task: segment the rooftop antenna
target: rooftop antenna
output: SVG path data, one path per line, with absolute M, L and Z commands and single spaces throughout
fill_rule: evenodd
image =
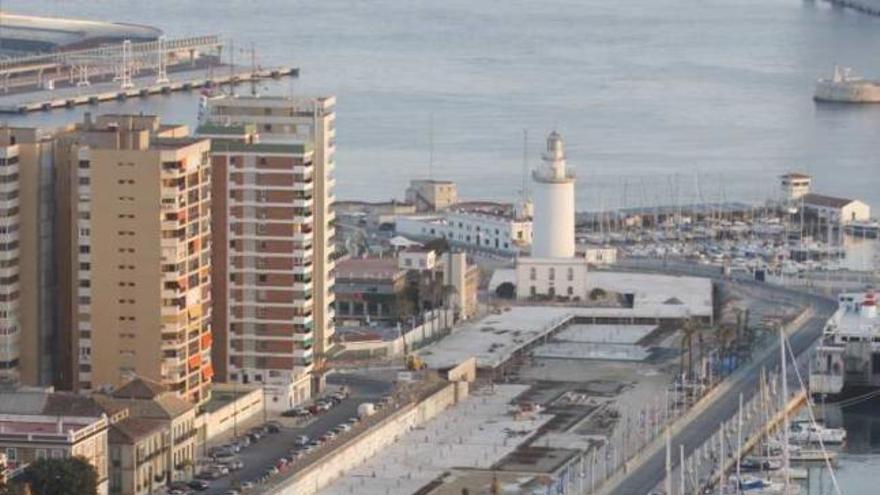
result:
M 235 96 L 235 70 L 234 59 L 234 39 L 230 38 L 230 47 L 229 51 L 230 55 L 230 69 L 229 92 L 229 96 Z
M 428 175 L 428 179 L 433 179 L 433 173 L 434 151 L 434 115 L 432 112 L 429 116 L 429 152 Z
M 256 57 L 255 46 L 252 41 L 250 50 L 251 58 L 251 96 L 256 97 L 258 93 L 257 88 L 257 72 Z
M 158 38 L 157 43 L 157 53 L 158 63 L 156 81 L 157 84 L 164 84 L 169 82 L 167 71 L 166 48 L 166 39 L 164 35 Z
M 522 199 L 524 203 L 528 198 L 528 129 L 523 129 L 522 169 Z

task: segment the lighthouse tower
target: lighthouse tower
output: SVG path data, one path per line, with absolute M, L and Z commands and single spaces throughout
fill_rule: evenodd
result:
M 546 149 L 542 156 L 542 163 L 532 174 L 534 185 L 533 193 L 534 205 L 532 257 L 539 258 L 571 258 L 575 256 L 575 215 L 574 192 L 575 176 L 566 166 L 563 138 L 558 132 L 554 131 L 548 135 Z

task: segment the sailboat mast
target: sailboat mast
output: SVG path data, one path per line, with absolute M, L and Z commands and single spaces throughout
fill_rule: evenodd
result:
M 666 468 L 665 489 L 665 493 L 672 495 L 672 485 L 671 452 L 671 437 L 668 427 L 666 433 Z
M 781 409 L 783 417 L 783 470 L 784 492 L 786 495 L 790 493 L 790 479 L 789 464 L 790 464 L 788 439 L 789 429 L 789 422 L 786 408 L 788 397 L 786 356 L 786 342 L 783 327 L 779 326 L 780 349 L 781 363 L 781 380 L 782 390 Z
M 737 449 L 736 472 L 737 483 L 741 483 L 741 468 L 742 446 L 742 432 L 743 396 L 740 392 L 739 399 L 739 407 L 737 423 Z

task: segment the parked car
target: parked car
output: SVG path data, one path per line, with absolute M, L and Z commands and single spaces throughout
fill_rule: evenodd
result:
M 346 423 L 342 423 L 338 425 L 333 429 L 338 433 L 349 432 L 352 428 L 352 426 Z
M 223 453 L 212 456 L 216 463 L 224 464 L 228 463 L 237 459 L 236 455 L 232 453 Z
M 166 495 L 187 495 L 191 492 L 189 490 L 171 489 L 170 489 L 166 491 Z
M 221 446 L 216 446 L 209 449 L 208 453 L 211 457 L 215 457 L 222 454 L 234 454 L 234 450 L 226 445 Z
M 301 407 L 296 407 L 296 408 L 286 411 L 281 416 L 288 417 L 308 417 L 312 415 L 307 408 Z
M 279 470 L 274 466 L 270 466 L 264 473 L 268 476 L 273 476 L 279 473 Z
M 296 446 L 304 446 L 308 444 L 310 440 L 308 436 L 304 435 L 300 435 L 296 437 L 295 437 L 293 441 L 293 445 Z
M 332 431 L 326 431 L 320 438 L 325 442 L 329 441 L 335 438 L 336 434 Z
M 205 491 L 209 489 L 211 485 L 207 481 L 201 480 L 194 480 L 189 482 L 188 486 L 194 490 L 199 491 Z
M 266 428 L 268 432 L 268 433 L 273 434 L 279 433 L 281 431 L 281 427 L 280 423 L 274 422 L 270 422 L 266 424 Z
M 236 471 L 241 469 L 245 466 L 242 460 L 234 459 L 227 462 L 220 464 L 229 471 Z
M 240 483 L 240 488 L 243 490 L 247 490 L 252 489 L 256 486 L 253 482 L 249 481 L 244 481 Z
M 228 475 L 230 471 L 229 467 L 225 464 L 222 463 L 218 463 L 211 466 L 210 470 L 218 472 L 222 475 Z

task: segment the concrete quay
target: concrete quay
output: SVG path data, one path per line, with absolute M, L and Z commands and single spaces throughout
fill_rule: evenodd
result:
M 101 82 L 86 86 L 74 86 L 51 90 L 42 90 L 16 93 L 0 96 L 0 114 L 22 114 L 32 112 L 68 108 L 83 105 L 96 105 L 102 102 L 112 101 L 191 90 L 201 88 L 235 84 L 271 78 L 278 78 L 288 76 L 297 77 L 300 69 L 288 67 L 280 67 L 268 69 L 233 69 L 224 74 L 208 75 L 204 69 L 181 71 L 172 73 L 175 80 L 163 83 L 156 83 L 154 75 L 132 78 L 133 87 L 126 89 L 121 89 L 118 82 Z
M 876 0 L 825 0 L 830 4 L 841 7 L 848 8 L 871 15 L 880 16 L 880 1 Z

